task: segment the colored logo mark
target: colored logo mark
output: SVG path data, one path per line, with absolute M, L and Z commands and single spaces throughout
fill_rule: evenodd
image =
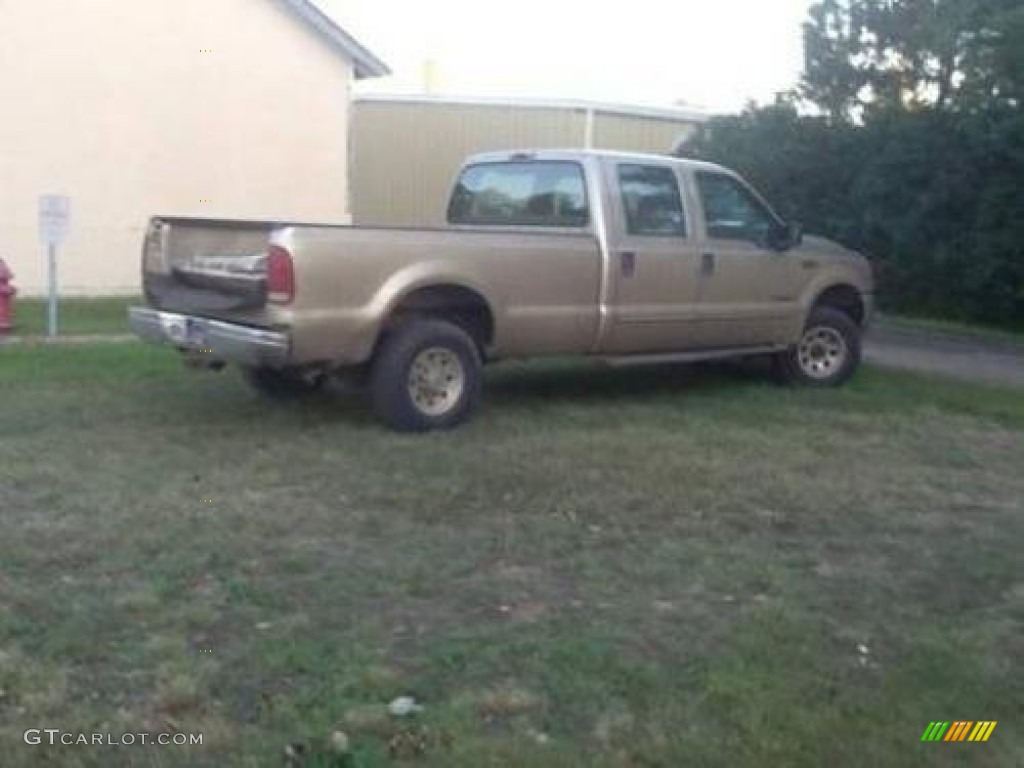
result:
M 975 742 L 988 741 L 998 721 L 956 721 L 952 722 L 946 721 L 933 721 L 927 727 L 921 738 L 922 742 L 933 742 L 937 741 L 958 742 L 968 741 Z

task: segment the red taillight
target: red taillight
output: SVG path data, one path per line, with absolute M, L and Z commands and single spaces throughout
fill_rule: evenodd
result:
M 272 245 L 268 251 L 267 272 L 267 288 L 268 300 L 273 303 L 288 304 L 294 299 L 295 291 L 294 271 L 292 257 L 288 250 L 280 246 Z

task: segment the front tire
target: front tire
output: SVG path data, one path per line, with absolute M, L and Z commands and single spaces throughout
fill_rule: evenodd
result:
M 375 357 L 371 375 L 371 395 L 374 412 L 383 423 L 396 431 L 419 432 L 453 428 L 469 419 L 478 405 L 482 387 L 482 363 L 475 341 L 461 328 L 444 320 L 423 319 L 405 322 L 389 333 L 382 343 Z
M 855 372 L 860 365 L 862 353 L 862 330 L 845 312 L 829 307 L 818 307 L 811 312 L 800 340 L 787 350 L 778 354 L 775 359 L 776 372 L 785 383 L 816 387 L 834 387 L 845 383 Z

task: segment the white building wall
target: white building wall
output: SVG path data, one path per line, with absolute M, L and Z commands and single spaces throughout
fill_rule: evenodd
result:
M 125 293 L 139 291 L 139 246 L 146 221 L 152 214 L 313 220 L 340 223 L 348 220 L 347 139 L 352 67 L 278 0 L 0 0 L 0 256 L 13 268 L 21 293 L 38 293 L 45 289 L 45 264 L 37 233 L 37 197 L 48 192 L 70 195 L 73 206 L 73 232 L 61 255 L 60 278 L 64 295 Z

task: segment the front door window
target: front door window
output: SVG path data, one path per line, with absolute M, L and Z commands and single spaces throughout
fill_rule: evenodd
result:
M 696 176 L 697 185 L 703 208 L 708 239 L 739 240 L 761 245 L 768 241 L 773 230 L 779 226 L 772 215 L 748 188 L 730 176 L 718 173 L 698 172 Z

